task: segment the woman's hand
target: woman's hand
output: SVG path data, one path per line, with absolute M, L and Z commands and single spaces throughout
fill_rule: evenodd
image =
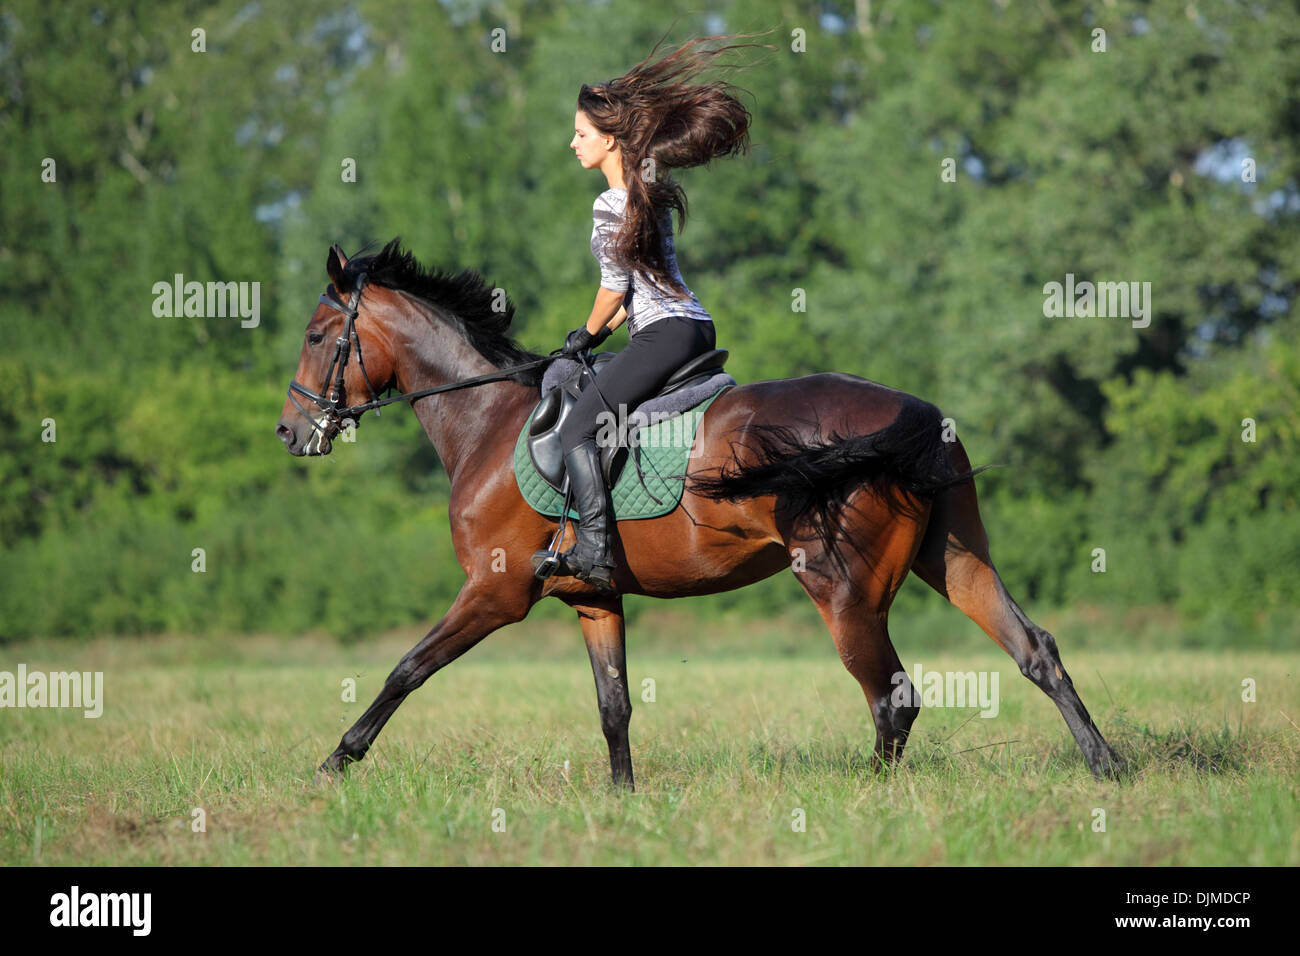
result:
M 584 325 L 569 333 L 561 350 L 561 354 L 565 356 L 575 356 L 579 353 L 598 346 L 611 334 L 608 326 L 602 328 L 599 333 L 592 335 Z
M 560 351 L 562 355 L 570 356 L 599 345 L 626 319 L 626 311 L 622 304 L 626 293 L 606 289 L 602 287 L 598 289 L 592 312 L 585 325 L 569 333 Z M 600 331 L 591 334 L 588 327 L 594 323 L 600 324 Z

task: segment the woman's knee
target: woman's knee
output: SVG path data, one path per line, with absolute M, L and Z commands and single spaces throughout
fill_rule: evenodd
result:
M 598 423 L 587 416 L 573 414 L 580 409 L 575 405 L 562 423 L 559 428 L 561 446 L 565 451 L 570 450 L 590 440 L 594 439 Z

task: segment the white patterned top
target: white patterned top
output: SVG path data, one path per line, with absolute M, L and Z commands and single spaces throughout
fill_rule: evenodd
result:
M 701 320 L 711 320 L 712 316 L 701 305 L 692 291 L 687 298 L 679 298 L 648 280 L 644 275 L 621 268 L 607 252 L 622 225 L 627 190 L 620 188 L 610 188 L 598 196 L 593 205 L 594 225 L 590 247 L 601 268 L 601 286 L 612 291 L 625 291 L 624 307 L 627 311 L 627 322 L 630 336 L 655 321 L 673 315 L 679 315 Z M 685 286 L 676 262 L 672 225 L 671 211 L 665 209 L 660 221 L 664 244 L 665 260 L 672 275 Z

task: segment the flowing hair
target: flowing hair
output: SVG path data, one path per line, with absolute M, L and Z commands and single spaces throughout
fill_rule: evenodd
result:
M 581 85 L 577 106 L 601 134 L 614 136 L 620 147 L 627 194 L 622 228 L 611 244 L 610 255 L 623 268 L 640 272 L 679 299 L 688 293 L 667 268 L 660 217 L 677 209 L 682 230 L 687 220 L 687 203 L 684 189 L 664 173 L 669 169 L 706 165 L 714 158 L 747 152 L 751 114 L 732 91 L 746 92 L 720 80 L 703 83 L 689 82 L 726 51 L 751 46 L 775 49 L 762 44 L 734 43 L 715 49 L 699 49 L 706 41 L 743 39 L 757 34 L 738 34 L 692 39 L 655 62 L 651 62 L 659 42 L 645 59 L 621 76 L 595 86 Z

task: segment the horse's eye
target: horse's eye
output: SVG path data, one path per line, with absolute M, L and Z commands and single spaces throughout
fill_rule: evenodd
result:
M 317 345 L 322 342 L 324 337 L 322 333 L 318 332 L 310 332 L 307 337 L 310 345 Z

